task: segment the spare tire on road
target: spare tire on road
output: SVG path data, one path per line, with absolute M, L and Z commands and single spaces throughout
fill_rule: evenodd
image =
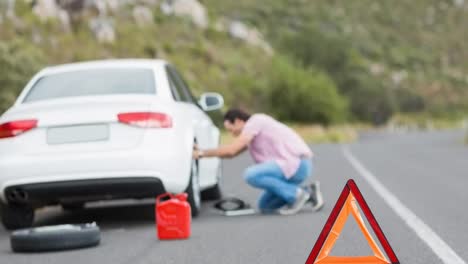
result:
M 81 248 L 89 247 L 98 245 L 100 242 L 100 229 L 95 223 L 72 225 L 68 224 L 64 225 L 48 226 L 33 228 L 22 229 L 13 232 L 10 237 L 11 247 L 14 252 L 36 252 L 62 250 Z

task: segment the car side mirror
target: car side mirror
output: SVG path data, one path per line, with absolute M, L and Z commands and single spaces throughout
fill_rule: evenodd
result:
M 221 109 L 224 105 L 224 100 L 222 96 L 218 93 L 203 93 L 200 98 L 199 103 L 199 104 L 204 111 L 212 111 Z

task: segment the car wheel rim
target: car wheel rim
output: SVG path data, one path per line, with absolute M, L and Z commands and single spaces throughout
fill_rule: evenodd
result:
M 192 189 L 193 194 L 194 202 L 197 208 L 200 208 L 201 202 L 200 192 L 199 179 L 198 171 L 196 162 L 193 162 L 192 165 Z

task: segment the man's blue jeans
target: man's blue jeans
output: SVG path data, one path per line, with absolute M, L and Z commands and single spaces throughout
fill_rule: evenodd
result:
M 299 168 L 292 177 L 288 179 L 285 177 L 283 172 L 276 162 L 271 161 L 253 165 L 246 169 L 244 176 L 247 183 L 256 188 L 263 189 L 265 190 L 260 197 L 258 203 L 259 209 L 263 212 L 270 212 L 280 208 L 287 204 L 293 204 L 296 199 L 296 194 L 300 184 L 308 178 L 312 171 L 312 163 L 310 159 L 302 159 Z

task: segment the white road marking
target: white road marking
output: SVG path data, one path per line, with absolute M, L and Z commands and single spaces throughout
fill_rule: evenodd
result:
M 426 224 L 419 218 L 380 182 L 369 170 L 364 167 L 358 159 L 354 157 L 354 156 L 347 147 L 343 147 L 343 151 L 344 155 L 357 172 L 361 175 L 395 212 L 419 237 L 423 241 L 427 244 L 438 257 L 446 264 L 466 264 L 466 262 L 445 242 Z

